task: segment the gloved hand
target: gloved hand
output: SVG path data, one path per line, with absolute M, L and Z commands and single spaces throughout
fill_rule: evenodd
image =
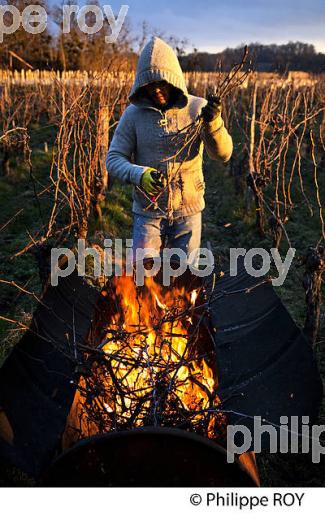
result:
M 205 122 L 211 122 L 217 118 L 221 116 L 222 107 L 221 106 L 221 101 L 219 97 L 210 95 L 207 99 L 208 101 L 207 105 L 203 107 L 201 113 Z
M 152 168 L 147 168 L 143 173 L 141 177 L 141 181 L 140 182 L 141 186 L 146 193 L 151 196 L 156 196 L 164 187 L 163 174 L 157 170 Z

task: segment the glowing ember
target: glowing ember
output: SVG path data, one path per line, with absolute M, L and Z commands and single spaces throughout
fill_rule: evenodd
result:
M 194 305 L 196 301 L 198 294 L 197 290 L 193 290 L 191 293 L 190 301 L 192 305 Z

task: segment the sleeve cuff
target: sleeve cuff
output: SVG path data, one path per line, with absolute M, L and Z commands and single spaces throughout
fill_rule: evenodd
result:
M 221 116 L 219 116 L 210 122 L 204 122 L 204 129 L 206 132 L 211 134 L 216 132 L 220 130 L 224 125 L 224 124 L 223 120 Z
M 141 179 L 142 175 L 147 168 L 148 167 L 137 166 L 133 166 L 133 170 L 131 174 L 131 180 L 132 184 L 139 186 L 140 186 Z

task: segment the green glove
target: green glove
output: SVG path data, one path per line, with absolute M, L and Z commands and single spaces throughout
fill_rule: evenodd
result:
M 221 101 L 219 97 L 217 96 L 208 96 L 207 101 L 208 99 L 208 101 L 207 105 L 203 107 L 201 113 L 205 122 L 211 122 L 215 119 L 221 116 L 222 107 L 221 106 Z
M 151 196 L 155 196 L 163 189 L 164 185 L 163 178 L 163 174 L 155 169 L 151 168 L 147 168 L 142 174 L 140 184 L 144 191 Z

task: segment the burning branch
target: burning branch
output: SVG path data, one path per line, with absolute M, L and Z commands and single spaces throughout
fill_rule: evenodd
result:
M 203 341 L 201 325 L 208 308 L 201 308 L 201 312 L 195 317 L 196 301 L 198 297 L 206 298 L 204 290 L 187 292 L 184 288 L 163 289 L 153 280 L 147 280 L 147 284 L 139 294 L 132 278 L 126 277 L 119 280 L 111 292 L 106 293 L 99 319 L 100 324 L 92 335 L 91 341 L 94 345 L 94 354 L 87 355 L 88 375 L 82 377 L 78 385 L 80 398 L 71 416 L 67 437 L 73 432 L 75 437 L 76 425 L 72 417 L 78 416 L 79 437 L 83 437 L 89 430 L 94 433 L 153 425 L 181 427 L 213 438 L 217 438 L 225 423 L 220 414 L 205 413 L 209 408 L 218 407 L 215 351 L 209 335 Z M 107 296 L 112 300 L 117 298 L 116 313 L 107 307 Z M 103 320 L 109 323 L 103 328 Z

